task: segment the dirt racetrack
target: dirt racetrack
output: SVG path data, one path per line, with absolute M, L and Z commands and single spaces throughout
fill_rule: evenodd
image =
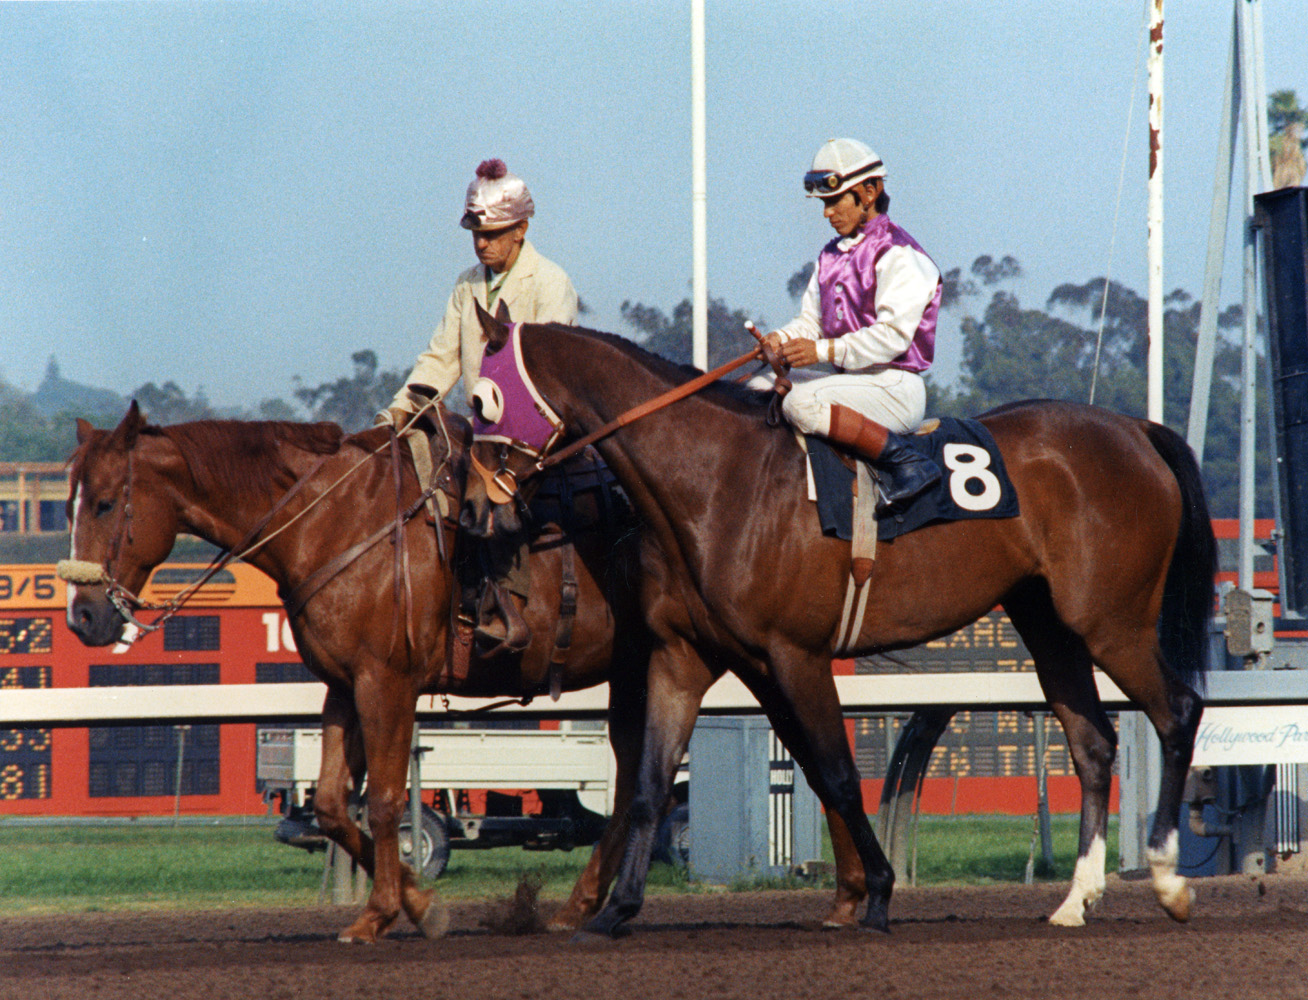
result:
M 633 1000 L 662 997 L 800 1000 L 843 997 L 1098 1000 L 1117 998 L 1308 998 L 1308 877 L 1275 875 L 1256 879 L 1233 877 L 1197 881 L 1196 917 L 1186 927 L 1172 923 L 1154 903 L 1147 883 L 1111 878 L 1106 897 L 1083 930 L 1056 929 L 1043 920 L 1062 898 L 1062 886 L 902 889 L 892 903 L 892 935 L 819 929 L 830 894 L 808 891 L 652 897 L 626 940 L 573 944 L 565 937 L 543 934 L 519 936 L 489 930 L 505 902 L 453 905 L 451 933 L 431 942 L 404 928 L 376 947 L 342 946 L 333 939 L 354 911 L 336 908 L 0 918 L 0 997 L 28 1000 L 156 1000 L 376 998 L 521 998 Z

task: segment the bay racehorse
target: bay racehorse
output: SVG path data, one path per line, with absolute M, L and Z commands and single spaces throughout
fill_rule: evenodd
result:
M 825 807 L 838 860 L 838 898 L 852 909 L 866 896 L 865 926 L 886 931 L 894 875 L 868 823 L 830 667 L 851 569 L 851 544 L 822 534 L 815 505 L 807 499 L 805 458 L 791 430 L 767 424 L 765 395 L 724 382 L 628 424 L 627 412 L 698 375 L 612 335 L 557 325 L 518 327 L 521 369 L 563 440 L 622 425 L 594 443 L 642 517 L 642 606 L 656 639 L 649 669 L 646 733 L 624 857 L 609 902 L 588 929 L 614 935 L 640 910 L 655 827 L 706 690 L 726 670 L 736 673 L 758 700 Z M 979 418 L 997 442 L 1021 506 L 1018 517 L 936 523 L 877 546 L 866 611 L 849 651 L 861 655 L 904 648 L 954 632 L 1001 604 L 1032 654 L 1041 687 L 1065 731 L 1083 794 L 1078 854 L 1071 891 L 1050 920 L 1078 926 L 1104 889 L 1107 812 L 1116 734 L 1098 696 L 1091 668 L 1098 666 L 1147 714 L 1163 745 L 1161 789 L 1147 850 L 1157 899 L 1172 917 L 1187 920 L 1193 895 L 1178 873 L 1177 817 L 1202 707 L 1200 696 L 1214 596 L 1216 548 L 1197 463 L 1182 438 L 1164 426 L 1090 407 L 1055 401 L 1029 401 L 1001 407 Z M 503 343 L 510 333 L 497 319 L 481 316 L 489 343 Z
M 68 625 L 88 646 L 118 642 L 151 570 L 167 557 L 179 532 L 193 534 L 257 566 L 277 583 L 303 661 L 328 685 L 323 710 L 323 761 L 314 802 L 320 824 L 374 879 L 363 913 L 339 935 L 343 941 L 372 942 L 387 931 L 402 911 L 428 935 L 443 932 L 445 909 L 400 860 L 396 828 L 403 812 L 411 733 L 419 695 L 520 696 L 547 691 L 559 603 L 561 546 L 547 546 L 530 555 L 534 592 L 524 614 L 536 639 L 522 654 L 471 661 L 464 677 L 447 668 L 447 638 L 451 625 L 453 530 L 465 478 L 468 422 L 440 410 L 444 457 L 437 461 L 436 481 L 446 494 L 451 518 L 440 524 L 425 523 L 417 479 L 403 446 L 383 427 L 347 437 L 333 424 L 207 421 L 160 427 L 147 425 L 135 403 L 111 433 L 79 420 L 70 480 L 71 559 L 60 567 L 68 583 Z M 630 544 L 591 534 L 576 537 L 577 612 L 560 686 L 569 691 L 610 680 L 610 736 L 618 762 L 615 815 L 553 926 L 573 928 L 597 911 L 617 864 L 624 816 L 638 758 L 647 642 L 623 567 Z M 366 771 L 369 836 L 353 821 L 348 806 L 350 784 L 359 789 Z

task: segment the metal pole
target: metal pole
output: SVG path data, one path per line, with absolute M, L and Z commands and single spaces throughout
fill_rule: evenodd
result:
M 1148 418 L 1156 422 L 1163 421 L 1163 298 L 1164 294 L 1163 273 L 1163 0 L 1152 0 L 1148 62 L 1149 109 L 1148 254 L 1148 322 L 1149 340 L 1148 363 Z
M 178 825 L 182 790 L 182 778 L 184 759 L 185 736 L 190 727 L 189 725 L 180 725 L 174 727 L 177 734 L 177 756 L 175 778 L 175 793 L 174 826 Z
M 1035 743 L 1035 766 L 1037 782 L 1037 813 L 1043 866 L 1046 873 L 1051 872 L 1053 865 L 1053 855 L 1051 821 L 1047 784 L 1047 754 L 1048 748 L 1047 717 L 1044 713 L 1038 712 L 1033 715 Z
M 1191 393 L 1187 441 L 1202 465 L 1210 401 L 1217 323 L 1220 310 L 1220 294 L 1231 189 L 1234 172 L 1235 143 L 1242 105 L 1241 88 L 1241 64 L 1238 55 L 1239 38 L 1238 11 L 1233 7 L 1231 37 L 1219 132 L 1205 271 Z
M 1256 414 L 1258 284 L 1257 279 L 1257 231 L 1253 225 L 1254 195 L 1268 188 L 1270 171 L 1267 153 L 1267 131 L 1263 92 L 1258 85 L 1262 79 L 1261 9 L 1258 0 L 1247 0 L 1237 5 L 1243 85 L 1243 118 L 1245 141 L 1245 198 L 1244 202 L 1242 384 L 1240 424 L 1239 552 L 1238 585 L 1244 591 L 1253 590 L 1254 550 Z
M 424 846 L 421 795 L 420 759 L 421 755 L 420 738 L 420 727 L 416 722 L 412 729 L 409 777 L 410 783 L 410 825 L 412 849 L 412 863 L 415 877 L 421 873 L 426 860 Z
M 693 258 L 692 347 L 692 363 L 701 370 L 708 370 L 707 320 L 708 312 L 707 272 L 707 213 L 706 157 L 704 0 L 692 0 L 691 47 L 692 77 L 692 190 Z

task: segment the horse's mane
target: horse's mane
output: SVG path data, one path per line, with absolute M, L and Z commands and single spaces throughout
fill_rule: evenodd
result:
M 680 385 L 704 373 L 692 365 L 676 363 L 646 349 L 634 342 L 618 335 L 592 329 L 558 324 L 548 324 L 561 330 L 581 335 L 606 343 L 648 368 L 657 376 Z M 733 380 L 729 375 L 725 381 L 721 379 L 704 389 L 699 396 L 734 412 L 756 415 L 767 406 L 771 392 L 755 389 Z
M 297 477 L 283 454 L 287 447 L 317 455 L 334 454 L 340 449 L 344 434 L 338 425 L 325 422 L 307 424 L 284 421 L 204 420 L 166 426 L 146 426 L 140 433 L 168 438 L 176 444 L 186 461 L 198 488 L 205 494 L 228 488 L 234 483 L 247 484 L 256 490 L 271 492 Z

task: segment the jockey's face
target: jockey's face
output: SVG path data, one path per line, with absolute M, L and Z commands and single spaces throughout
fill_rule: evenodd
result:
M 877 215 L 875 204 L 882 181 L 878 178 L 874 178 L 837 195 L 821 199 L 824 205 L 824 215 L 832 227 L 842 237 L 851 236 L 863 227 L 869 220 Z
M 526 220 L 509 226 L 493 230 L 474 230 L 472 234 L 474 243 L 474 249 L 479 261 L 497 273 L 505 271 L 513 265 L 521 249 L 527 229 L 528 224 Z

